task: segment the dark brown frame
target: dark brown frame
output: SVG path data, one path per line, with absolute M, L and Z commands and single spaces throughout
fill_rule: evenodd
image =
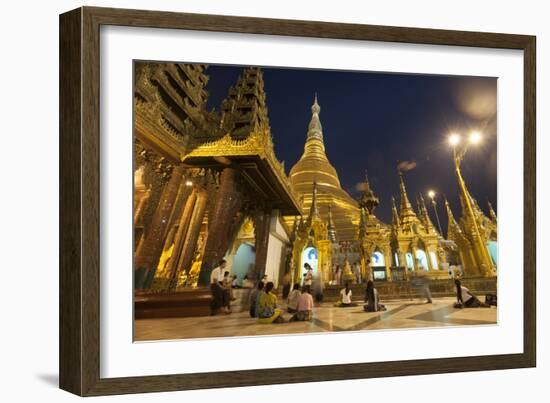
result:
M 536 363 L 536 146 L 535 132 L 536 94 L 536 40 L 535 36 L 334 23 L 115 9 L 84 7 L 60 15 L 60 318 L 60 388 L 84 396 L 304 382 L 518 368 L 534 367 Z M 99 178 L 99 99 L 100 83 L 99 38 L 101 25 L 113 25 L 327 38 L 511 49 L 524 50 L 524 350 L 522 354 L 514 354 L 336 365 L 283 368 L 264 370 L 251 370 L 210 373 L 181 374 L 119 378 L 100 378 L 99 257 Z

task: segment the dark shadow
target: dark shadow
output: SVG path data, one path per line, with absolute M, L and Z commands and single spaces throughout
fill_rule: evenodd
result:
M 59 386 L 59 376 L 57 373 L 53 374 L 49 373 L 50 374 L 43 373 L 39 373 L 41 374 L 35 374 L 36 378 L 47 384 L 56 388 L 60 387 Z

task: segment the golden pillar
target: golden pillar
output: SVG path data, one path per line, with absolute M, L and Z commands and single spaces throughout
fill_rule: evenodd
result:
M 175 276 L 175 272 L 177 267 L 177 263 L 180 257 L 184 242 L 185 237 L 189 226 L 192 211 L 193 211 L 196 199 L 196 192 L 194 189 L 187 199 L 179 220 L 177 230 L 174 241 L 174 248 L 168 265 L 165 271 L 159 274 L 159 277 L 171 279 Z
M 175 289 L 177 286 L 177 281 L 180 276 L 180 273 L 184 272 L 189 275 L 191 266 L 195 257 L 195 253 L 202 224 L 205 215 L 207 202 L 207 195 L 205 189 L 194 189 L 195 198 L 183 244 L 180 254 L 177 260 L 176 266 L 170 284 L 170 289 Z
M 136 270 L 142 268 L 149 272 L 156 269 L 160 256 L 162 252 L 169 223 L 169 219 L 177 196 L 182 176 L 184 169 L 182 165 L 177 165 L 173 170 L 168 182 L 163 190 L 160 202 L 154 214 L 151 224 L 150 230 L 138 247 L 135 254 L 134 265 Z

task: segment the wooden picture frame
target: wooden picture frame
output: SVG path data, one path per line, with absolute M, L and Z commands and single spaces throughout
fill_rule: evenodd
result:
M 84 396 L 288 383 L 504 369 L 536 366 L 536 144 L 535 136 L 536 90 L 536 41 L 534 36 L 319 22 L 146 11 L 83 7 L 60 15 L 60 336 L 60 388 Z M 99 113 L 100 29 L 102 25 L 162 28 L 359 40 L 524 50 L 524 57 L 524 304 L 523 353 L 498 355 L 318 366 L 235 371 L 219 373 L 202 373 L 114 378 L 100 378 L 99 256 L 100 234 L 99 194 L 100 182 Z

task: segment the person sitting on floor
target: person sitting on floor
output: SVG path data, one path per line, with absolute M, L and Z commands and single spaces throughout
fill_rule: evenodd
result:
M 241 282 L 239 280 L 237 275 L 233 275 L 232 278 L 231 288 L 238 289 L 242 288 Z
M 224 274 L 222 285 L 223 285 L 224 291 L 229 297 L 224 299 L 226 306 L 226 311 L 231 312 L 230 306 L 230 302 L 236 300 L 236 299 L 233 294 L 232 284 L 233 278 L 229 275 L 229 271 L 225 271 Z
M 490 307 L 490 306 L 482 302 L 470 292 L 468 288 L 462 286 L 460 280 L 456 279 L 455 281 L 457 302 L 454 306 L 458 308 L 471 308 L 486 307 Z
M 212 296 L 212 300 L 210 305 L 211 311 L 211 315 L 215 315 L 221 307 L 224 313 L 230 313 L 230 296 L 229 291 L 225 289 L 223 285 L 224 279 L 224 271 L 227 264 L 223 258 L 217 267 L 212 270 L 210 277 L 210 284 Z
M 297 311 L 289 321 L 313 321 L 313 308 L 314 304 L 312 295 L 308 291 L 306 287 L 302 287 L 302 292 L 298 298 Z
M 249 289 L 254 288 L 254 284 L 248 277 L 248 275 L 245 275 L 242 282 L 242 288 L 246 288 Z
M 282 310 L 277 308 L 277 298 L 276 294 L 272 292 L 274 286 L 274 282 L 268 282 L 265 287 L 265 291 L 259 298 L 259 303 L 257 307 L 257 311 L 258 323 L 267 324 L 274 323 L 278 323 L 285 322 L 281 316 Z
M 294 283 L 293 289 L 290 293 L 288 297 L 287 310 L 287 312 L 292 313 L 296 313 L 297 311 L 298 300 L 300 296 L 301 292 L 300 291 L 300 286 L 297 282 L 295 285 Z
M 264 284 L 261 280 L 258 284 L 257 288 L 251 291 L 249 298 L 249 311 L 250 315 L 252 318 L 256 317 L 256 308 L 259 302 L 259 297 L 263 294 Z
M 337 307 L 352 307 L 357 306 L 357 304 L 352 302 L 351 298 L 352 296 L 352 291 L 349 285 L 349 281 L 346 281 L 345 286 L 340 292 L 340 300 L 334 305 Z
M 374 286 L 374 282 L 369 280 L 366 287 L 365 300 L 366 304 L 363 307 L 365 312 L 370 312 L 385 311 L 386 309 L 384 305 L 379 303 L 379 295 L 377 290 Z

